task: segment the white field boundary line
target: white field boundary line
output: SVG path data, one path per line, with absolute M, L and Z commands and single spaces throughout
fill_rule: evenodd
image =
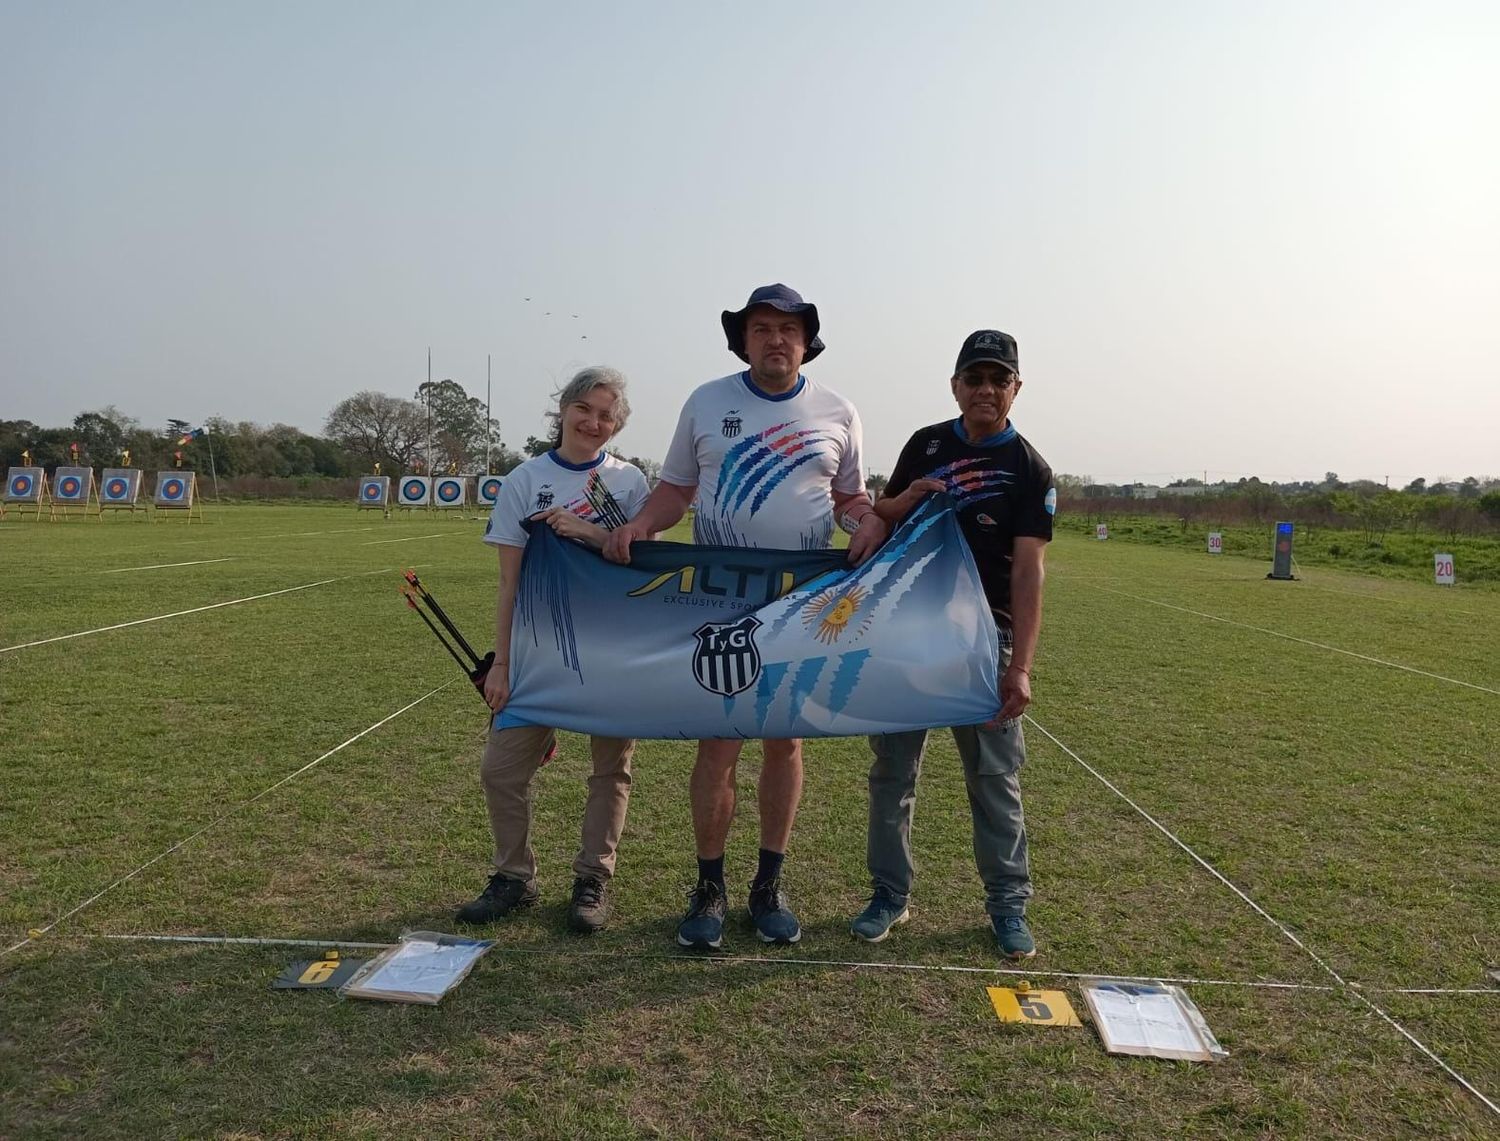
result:
M 176 563 L 158 564 L 127 568 L 115 568 L 98 572 L 102 574 L 115 574 L 146 570 L 171 568 L 198 565 L 204 565 L 229 561 L 237 561 L 235 556 L 214 559 L 189 561 Z
M 1500 697 L 1500 690 L 1453 678 L 1326 644 L 1273 630 L 1110 588 L 1084 583 L 1088 588 L 1206 619 L 1340 654 L 1357 659 L 1490 694 Z
M 277 781 L 249 799 L 231 808 L 128 873 L 120 877 L 41 928 L 29 931 L 25 938 L 0 951 L 2 958 L 40 939 L 59 925 L 116 888 L 128 882 L 157 863 L 226 820 L 254 804 L 297 777 L 455 683 L 457 678 L 437 687 L 364 729 L 305 765 Z
M 1107 971 L 1075 972 L 990 966 L 986 967 L 877 961 L 719 955 L 694 955 L 620 951 L 573 952 L 546 948 L 526 948 L 495 946 L 490 953 L 542 955 L 546 957 L 628 959 L 680 963 L 727 963 L 778 966 L 786 965 L 889 970 L 924 973 L 954 973 L 1085 980 L 1094 979 L 1114 981 L 1334 993 L 1340 989 L 1333 985 L 1285 982 L 1266 980 L 1231 980 L 1163 976 L 1132 976 Z M 397 944 L 353 941 L 337 938 L 315 939 L 278 937 L 123 933 L 79 935 L 75 939 L 156 942 L 219 946 L 286 946 L 327 948 L 387 949 Z M 1454 995 L 1479 995 L 1500 998 L 1500 988 L 1374 988 L 1371 993 Z
M 451 537 L 462 533 L 456 532 L 445 532 L 426 535 L 413 536 L 404 538 L 370 541 L 363 542 L 358 545 L 383 545 L 441 537 Z
M 290 533 L 276 533 L 271 535 L 254 537 L 258 540 L 263 539 L 298 537 L 309 537 L 366 532 L 375 530 L 375 526 Z
M 263 535 L 238 533 L 214 535 L 205 537 L 179 539 L 153 543 L 139 551 L 157 551 L 185 545 L 201 545 L 209 543 L 221 543 L 228 545 L 247 542 L 256 543 L 274 539 L 346 534 L 373 531 L 375 526 L 353 528 Z M 116 553 L 126 556 L 137 553 L 134 548 L 126 548 Z
M 1381 1018 L 1497 1116 L 1500 1117 L 1500 1107 L 1363 993 L 1360 987 L 1347 981 L 1326 961 L 1302 941 L 1286 926 L 1269 913 L 1182 840 L 1032 717 L 1025 713 L 1025 720 L 1045 736 L 1076 763 L 1117 796 L 1220 883 L 1238 897 L 1310 958 L 1335 981 L 1339 989 L 1347 992 Z
M 391 572 L 391 568 L 382 568 L 377 570 L 342 576 L 236 599 L 102 627 L 0 648 L 0 654 L 77 638 L 131 627 L 277 596 L 339 582 Z
M 377 529 L 372 526 L 353 528 L 335 529 L 300 532 L 286 532 L 261 535 L 239 533 L 211 536 L 206 538 L 186 539 L 163 545 L 183 545 L 217 541 L 238 542 L 246 541 L 259 542 L 266 540 L 299 537 L 310 537 L 368 532 Z
M 494 946 L 489 953 L 535 955 L 550 957 L 628 959 L 680 963 L 735 963 L 881 969 L 914 972 L 951 973 L 1080 979 L 1106 979 L 1131 982 L 1148 982 L 1305 991 L 1335 992 L 1338 988 L 1326 985 L 1265 981 L 1217 980 L 1155 976 L 1131 976 L 1105 972 L 1074 972 L 891 962 L 721 955 L 664 954 L 626 951 L 576 952 L 551 949 Z M 396 944 L 269 937 L 235 937 L 202 935 L 139 934 L 99 934 L 81 938 L 215 945 L 387 948 Z

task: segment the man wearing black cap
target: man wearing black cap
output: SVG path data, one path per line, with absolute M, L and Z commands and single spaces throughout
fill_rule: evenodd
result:
M 1051 538 L 1056 499 L 1051 468 L 1009 422 L 1009 411 L 1021 388 L 1016 341 L 996 330 L 979 330 L 964 341 L 950 384 L 961 416 L 918 430 L 904 447 L 875 511 L 894 526 L 930 491 L 945 491 L 951 496 L 998 627 L 1004 672 L 1000 684 L 1001 707 L 992 723 L 952 728 L 963 767 L 972 819 L 975 859 L 986 890 L 986 906 L 1000 950 L 1011 959 L 1031 958 L 1036 947 L 1023 913 L 1032 894 L 1018 774 L 1025 757 L 1020 716 L 1031 700 L 1030 676 L 1040 628 L 1045 546 Z M 908 901 L 914 876 L 910 832 L 926 732 L 919 730 L 870 737 L 874 760 L 869 776 L 870 802 L 867 860 L 874 890 L 868 906 L 851 924 L 854 935 L 876 943 L 909 918 Z
M 729 347 L 750 368 L 700 385 L 686 401 L 656 488 L 635 519 L 611 532 L 604 553 L 616 562 L 628 562 L 631 542 L 674 525 L 697 496 L 693 538 L 697 543 L 766 548 L 823 548 L 831 545 L 835 522 L 850 534 L 849 559 L 856 565 L 870 556 L 889 534 L 885 522 L 875 513 L 864 489 L 861 423 L 852 403 L 801 375 L 800 367 L 823 351 L 817 308 L 784 284 L 756 288 L 741 311 L 724 311 L 721 319 Z M 740 740 L 701 740 L 690 785 L 699 879 L 677 934 L 679 945 L 696 948 L 721 947 L 726 903 L 724 852 L 735 803 L 735 776 Z M 802 931 L 780 888 L 780 872 L 802 788 L 801 741 L 765 740 L 759 789 L 760 855 L 749 898 L 749 912 L 762 941 L 785 944 L 798 942 Z

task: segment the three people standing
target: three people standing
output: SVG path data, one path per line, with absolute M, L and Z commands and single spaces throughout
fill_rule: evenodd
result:
M 953 727 L 969 796 L 976 857 L 997 942 L 1007 957 L 1029 957 L 1036 949 L 1024 916 L 1032 892 L 1018 777 L 1025 753 L 1019 717 L 1031 699 L 1030 677 L 1040 626 L 1044 554 L 1056 501 L 1050 468 L 1008 420 L 1021 384 L 1015 340 L 1001 332 L 983 329 L 965 340 L 949 384 L 960 416 L 916 431 L 907 443 L 881 499 L 873 504 L 864 489 L 861 422 L 851 402 L 807 378 L 800 370 L 824 350 L 817 308 L 784 284 L 753 290 L 745 306 L 720 317 L 729 349 L 749 367 L 697 387 L 682 410 L 658 483 L 648 496 L 641 472 L 603 452 L 628 415 L 623 379 L 611 370 L 585 370 L 560 394 L 558 447 L 512 471 L 497 502 L 486 539 L 500 547 L 501 579 L 497 611 L 497 662 L 485 691 L 493 709 L 504 707 L 510 625 L 524 536 L 520 520 L 537 513 L 560 534 L 597 546 L 613 561 L 629 563 L 631 544 L 676 524 L 696 501 L 695 542 L 766 548 L 830 547 L 835 524 L 849 533 L 849 562 L 863 563 L 925 494 L 939 489 L 951 495 L 999 629 L 1003 664 L 1000 709 L 987 725 Z M 873 737 L 867 860 L 873 896 L 851 929 L 860 938 L 878 942 L 907 919 L 914 875 L 910 835 L 926 731 Z M 466 922 L 484 922 L 536 901 L 535 864 L 529 842 L 531 778 L 554 742 L 551 729 L 522 728 L 493 731 L 481 771 L 496 844 L 495 873 L 482 895 L 458 914 Z M 676 932 L 679 945 L 699 949 L 721 948 L 727 907 L 724 854 L 735 807 L 735 779 L 741 740 L 700 740 L 690 784 L 697 881 Z M 746 906 L 759 938 L 769 943 L 796 944 L 802 929 L 782 887 L 782 871 L 802 790 L 802 741 L 766 739 L 758 791 L 760 851 Z M 592 737 L 594 767 L 568 919 L 577 930 L 597 930 L 609 914 L 605 893 L 625 816 L 633 741 Z

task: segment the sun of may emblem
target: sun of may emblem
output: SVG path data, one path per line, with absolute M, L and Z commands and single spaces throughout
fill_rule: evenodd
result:
M 855 586 L 848 589 L 831 588 L 818 594 L 804 606 L 802 614 L 804 625 L 810 628 L 814 636 L 826 644 L 831 644 L 843 635 L 858 612 L 868 593 L 863 587 Z

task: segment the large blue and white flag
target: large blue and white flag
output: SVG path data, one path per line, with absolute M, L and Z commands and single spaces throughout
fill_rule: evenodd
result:
M 645 738 L 780 738 L 854 735 L 978 723 L 997 712 L 998 638 L 992 615 L 947 495 L 931 494 L 864 566 L 851 569 L 843 552 L 775 550 L 635 542 L 630 566 L 617 565 L 539 525 L 531 528 L 520 577 L 511 641 L 511 698 L 494 723 L 499 727 L 533 724 L 602 735 Z

